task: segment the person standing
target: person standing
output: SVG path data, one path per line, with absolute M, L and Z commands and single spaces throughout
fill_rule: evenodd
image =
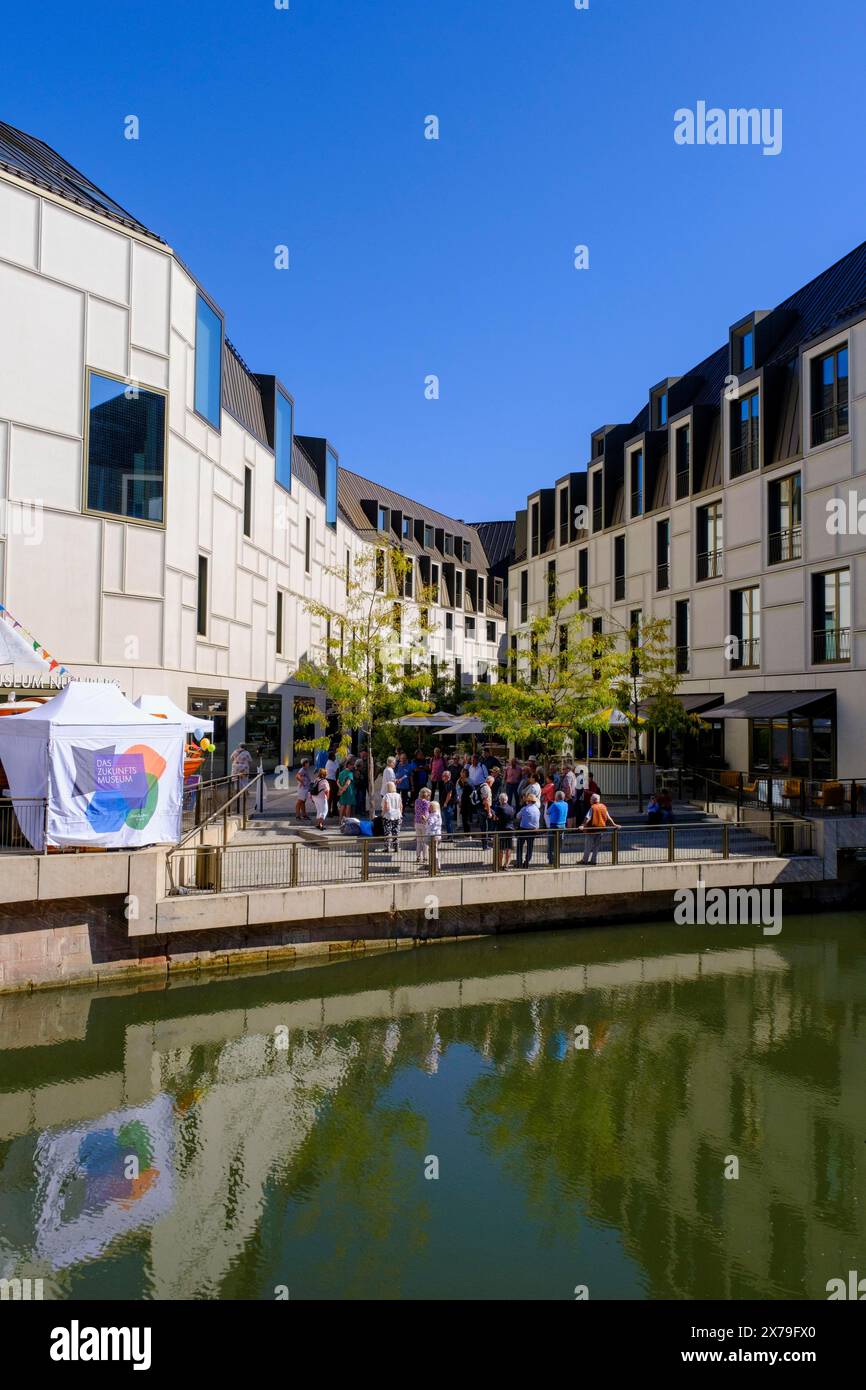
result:
M 328 813 L 330 796 L 330 786 L 324 772 L 320 772 L 314 785 L 313 799 L 316 812 L 316 828 L 325 831 L 325 824 Z
M 517 834 L 517 846 L 516 855 L 517 869 L 524 867 L 528 868 L 531 862 L 534 848 L 534 837 L 539 828 L 540 816 L 537 800 L 534 794 L 530 792 L 526 796 L 525 804 L 518 811 L 515 819 L 519 830 L 523 832 Z
M 580 830 L 589 836 L 586 845 L 582 863 L 596 865 L 598 853 L 602 845 L 604 832 L 606 828 L 616 829 L 620 828 L 610 815 L 607 806 L 601 801 L 600 794 L 594 792 L 591 796 L 590 806 Z
M 440 866 L 440 846 L 443 824 L 440 804 L 435 800 L 431 800 L 424 827 L 429 856 L 429 846 L 432 842 L 434 847 L 435 865 L 437 872 Z
M 495 816 L 498 834 L 499 869 L 508 869 L 513 848 L 513 837 L 511 833 L 515 816 L 514 807 L 510 804 L 507 792 L 502 792 L 499 796 L 495 812 Z
M 411 776 L 413 769 L 405 753 L 401 753 L 394 768 L 396 788 L 402 797 L 404 812 L 408 805 L 411 789 Z
M 475 790 L 469 780 L 465 767 L 460 775 L 457 791 L 459 795 L 459 804 L 463 833 L 469 835 L 471 831 L 473 812 L 473 797 Z
M 389 756 L 386 761 L 382 774 L 380 782 L 380 798 L 384 796 L 389 782 L 396 783 L 396 758 L 393 756 Z
M 309 759 L 303 758 L 296 775 L 296 799 L 295 812 L 297 821 L 307 821 L 306 803 L 311 787 L 311 776 Z
M 509 805 L 515 807 L 517 800 L 517 789 L 522 779 L 523 774 L 516 758 L 512 757 L 507 764 L 505 772 L 505 791 Z
M 324 770 L 324 774 L 329 783 L 329 815 L 337 815 L 337 804 L 339 791 L 337 779 L 339 770 L 339 764 L 336 754 L 336 750 L 332 747 L 329 751 Z
M 429 813 L 430 804 L 432 799 L 430 789 L 424 786 L 416 799 L 414 809 L 414 816 L 416 839 L 416 867 L 424 867 L 426 846 L 426 824 Z
M 384 784 L 384 790 L 382 794 L 382 807 L 381 811 L 386 851 L 393 855 L 399 848 L 399 833 L 402 823 L 403 805 L 401 796 L 397 790 L 392 776 Z
M 435 747 L 430 766 L 430 782 L 434 797 L 441 799 L 443 775 L 445 770 L 445 761 L 440 747 Z
M 243 742 L 231 753 L 231 776 L 244 784 L 249 780 L 252 769 L 252 756 Z
M 568 812 L 568 805 L 564 791 L 558 790 L 554 799 L 547 807 L 547 824 L 548 828 L 547 845 L 547 862 L 551 865 L 557 862 L 557 841 L 561 842 L 561 837 L 567 822 Z
M 455 813 L 455 790 L 450 770 L 445 769 L 442 774 L 441 790 L 438 799 L 440 804 L 444 830 L 445 834 L 450 836 L 454 833 Z
M 345 819 L 353 813 L 356 801 L 356 794 L 354 764 L 354 759 L 349 756 L 344 767 L 337 773 L 337 782 L 339 790 L 338 803 L 340 819 Z
M 473 754 L 468 769 L 468 778 L 471 786 L 478 787 L 487 779 L 487 770 L 476 754 Z
M 494 776 L 488 775 L 486 781 L 477 788 L 479 801 L 478 806 L 479 820 L 482 832 L 482 849 L 486 851 L 490 846 L 489 832 L 495 827 L 493 788 Z

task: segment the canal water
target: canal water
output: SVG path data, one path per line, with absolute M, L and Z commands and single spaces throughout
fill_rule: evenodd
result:
M 668 922 L 551 932 L 430 946 L 268 972 L 199 977 L 136 992 L 69 990 L 0 998 L 0 1277 L 42 1278 L 45 1298 L 272 1299 L 573 1299 L 584 1288 L 591 1299 L 826 1298 L 827 1280 L 866 1272 L 866 913 L 788 918 L 778 937 L 755 928 L 677 927 Z

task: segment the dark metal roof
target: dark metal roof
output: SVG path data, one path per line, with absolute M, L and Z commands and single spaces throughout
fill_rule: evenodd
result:
M 44 142 L 4 122 L 0 122 L 0 167 L 37 186 L 164 244 L 163 239 L 136 218 Z
M 231 342 L 224 337 L 223 348 L 223 407 L 251 434 L 268 447 L 266 427 L 259 384 Z
M 340 504 L 354 529 L 363 534 L 376 534 L 362 505 L 363 500 L 375 500 L 382 505 L 443 530 L 449 534 L 468 540 L 473 547 L 472 568 L 480 569 L 489 568 L 483 541 L 473 526 L 434 510 L 422 503 L 346 469 L 341 466 L 339 470 L 338 496 Z M 455 558 L 443 555 L 445 561 Z
M 514 519 L 507 521 L 479 522 L 469 524 L 477 532 L 491 568 L 495 568 L 503 562 L 508 562 L 513 558 L 516 526 Z
M 751 693 L 712 710 L 712 719 L 740 718 L 780 717 L 805 708 L 834 695 L 834 691 L 824 689 L 804 691 L 772 691 Z

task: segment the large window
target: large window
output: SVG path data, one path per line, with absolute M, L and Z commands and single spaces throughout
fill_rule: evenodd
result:
M 675 500 L 680 500 L 689 496 L 690 490 L 690 426 L 686 425 L 675 431 Z
M 769 531 L 768 542 L 768 557 L 770 565 L 800 559 L 802 555 L 802 506 L 800 473 L 796 473 L 772 482 L 768 490 Z
M 308 514 L 305 518 L 304 564 L 306 574 L 311 572 L 312 546 L 312 522 L 311 518 Z
M 162 524 L 164 519 L 165 427 L 165 395 L 159 392 L 130 386 L 125 382 L 91 372 L 88 379 L 88 431 L 86 509 L 138 521 Z
M 754 365 L 754 331 L 749 328 L 740 332 L 735 339 L 735 370 L 739 372 L 751 370 Z
M 277 483 L 291 493 L 292 483 L 293 405 L 290 399 L 278 389 L 276 393 L 275 446 L 275 474 Z
M 206 556 L 199 554 L 198 561 L 197 592 L 197 635 L 206 637 L 208 629 L 208 560 Z
M 330 527 L 335 529 L 337 524 L 338 496 L 338 461 L 334 452 L 328 447 L 326 456 L 325 498 L 326 510 L 326 524 Z
M 636 518 L 643 514 L 644 508 L 644 458 L 642 450 L 638 450 L 631 457 L 631 517 Z
M 530 554 L 537 557 L 541 551 L 541 538 L 540 505 L 539 501 L 534 501 L 531 505 L 530 515 L 531 519 L 530 536 L 531 534 L 531 549 Z
M 732 479 L 741 476 L 758 468 L 760 461 L 760 410 L 759 393 L 755 391 L 732 403 L 731 412 L 731 447 L 730 472 Z
M 677 600 L 675 607 L 675 664 L 677 673 L 687 673 L 690 668 L 690 617 L 688 600 Z
M 670 589 L 670 519 L 664 519 L 657 522 L 656 527 L 656 587 L 660 592 Z
M 813 447 L 846 435 L 849 429 L 848 416 L 848 349 L 845 345 L 814 359 L 812 363 L 811 430 L 811 442 Z
M 252 469 L 245 467 L 244 472 L 243 528 L 244 537 L 250 538 L 252 534 L 252 496 L 253 476 Z
M 600 469 L 593 474 L 591 487 L 592 495 L 592 525 L 593 531 L 600 531 L 603 527 L 603 477 L 602 470 Z
M 851 619 L 850 574 L 848 568 L 812 575 L 813 637 L 813 663 L 820 664 L 847 662 L 851 656 Z
M 570 489 L 567 485 L 560 488 L 558 496 L 559 514 L 559 545 L 563 546 L 568 544 L 570 537 L 570 519 L 569 510 Z
M 626 590 L 626 542 L 624 534 L 614 538 L 614 601 L 620 601 L 625 598 Z
M 760 590 L 758 586 L 751 586 L 731 593 L 731 631 L 736 640 L 731 653 L 730 662 L 731 669 L 757 669 L 760 664 Z
M 203 417 L 216 429 L 220 429 L 222 345 L 222 323 L 220 318 L 200 294 L 197 298 L 196 321 L 194 406 L 197 413 Z
M 278 589 L 276 593 L 276 651 L 277 655 L 282 655 L 284 648 L 284 596 L 283 591 Z
M 524 569 L 520 575 L 520 620 L 521 624 L 525 624 L 528 619 L 528 570 Z
M 696 544 L 697 548 L 696 561 L 696 576 L 698 581 L 719 577 L 722 573 L 723 551 L 723 528 L 722 501 L 716 501 L 698 509 L 696 518 L 697 528 Z
M 585 610 L 588 606 L 589 599 L 588 588 L 589 579 L 588 574 L 588 548 L 584 547 L 578 553 L 578 587 L 579 591 L 578 606 L 580 610 Z

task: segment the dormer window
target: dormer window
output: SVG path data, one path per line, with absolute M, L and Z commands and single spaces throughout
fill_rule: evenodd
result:
M 464 539 L 463 546 L 463 559 L 465 564 L 471 564 L 471 543 Z
M 655 429 L 661 429 L 666 427 L 668 422 L 668 394 L 667 390 L 662 390 L 655 393 L 652 399 L 652 427 Z
M 592 438 L 592 455 L 594 459 L 597 458 L 602 457 L 604 452 L 604 434 L 598 434 Z
M 444 537 L 444 554 L 447 556 L 453 556 L 454 552 L 454 537 L 450 534 L 446 533 Z
M 754 352 L 754 331 L 751 326 L 738 333 L 735 337 L 735 352 L 734 367 L 736 372 L 744 372 L 752 369 L 755 363 Z
M 427 549 L 432 549 L 434 542 L 434 528 L 430 525 L 425 524 L 424 529 L 424 547 Z
M 644 461 L 643 450 L 637 450 L 631 457 L 631 517 L 635 518 L 643 515 L 644 505 Z
M 377 530 L 381 533 L 387 532 L 390 527 L 390 510 L 380 505 L 377 512 Z
M 403 539 L 410 539 L 412 532 L 412 518 L 404 515 L 402 523 L 402 535 Z

